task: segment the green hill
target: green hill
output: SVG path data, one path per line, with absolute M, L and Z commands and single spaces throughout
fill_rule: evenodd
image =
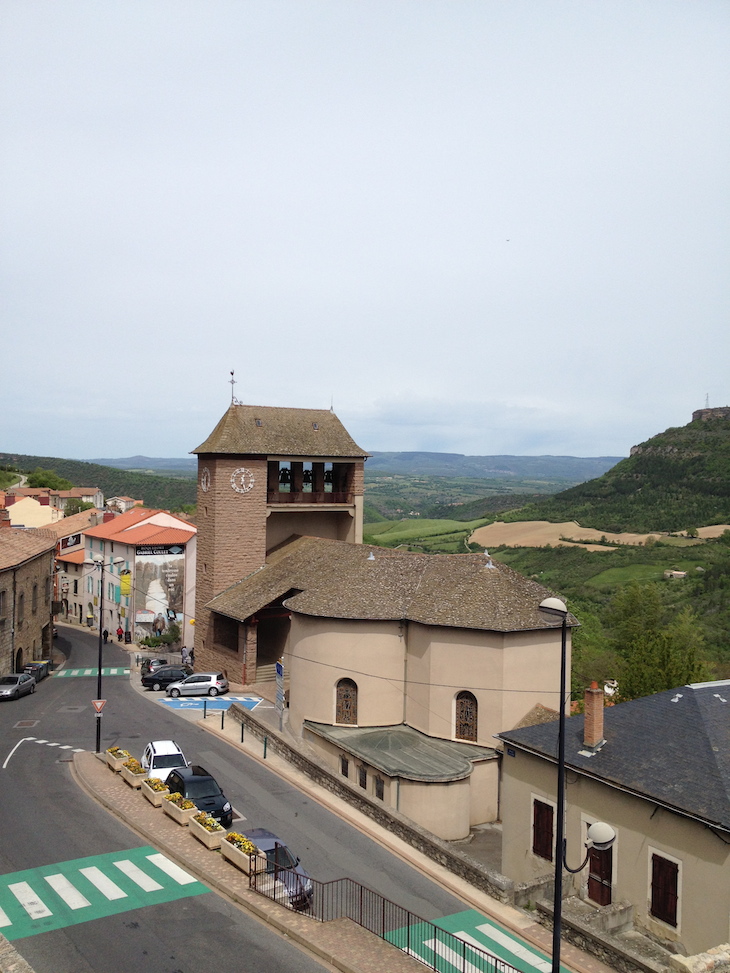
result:
M 671 428 L 632 449 L 632 454 L 600 477 L 514 511 L 506 519 L 523 521 L 537 519 L 555 522 L 575 520 L 584 526 L 610 531 L 675 531 L 699 526 L 730 522 L 730 418 L 717 416 L 703 421 L 698 419 L 683 427 Z
M 86 462 L 55 457 L 43 457 L 18 454 L 0 453 L 0 465 L 21 471 L 27 474 L 38 468 L 52 470 L 75 486 L 98 486 L 107 499 L 113 496 L 128 496 L 143 500 L 146 507 L 158 507 L 175 511 L 196 503 L 197 482 L 193 479 L 185 479 L 146 474 L 141 472 L 131 472 Z

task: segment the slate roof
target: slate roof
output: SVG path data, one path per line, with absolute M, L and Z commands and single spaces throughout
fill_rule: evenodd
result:
M 418 554 L 314 537 L 299 537 L 268 556 L 266 565 L 214 598 L 206 607 L 241 622 L 269 603 L 284 597 L 284 606 L 303 615 L 344 619 L 393 620 L 405 619 L 423 624 L 504 632 L 554 628 L 556 622 L 538 611 L 539 603 L 552 593 L 506 566 L 487 560 L 483 554 L 441 555 Z M 576 621 L 569 615 L 570 625 Z
M 724 830 L 730 830 L 730 680 L 686 686 L 604 708 L 604 746 L 590 757 L 583 746 L 584 715 L 566 718 L 566 765 L 570 768 L 619 787 L 651 802 L 655 802 Z M 504 742 L 551 760 L 557 761 L 558 722 L 501 732 L 499 736 Z
M 469 743 L 452 741 L 430 737 L 404 724 L 389 726 L 362 728 L 358 727 L 332 726 L 305 720 L 304 727 L 338 746 L 389 776 L 420 781 L 449 781 L 462 779 L 471 775 L 474 761 L 497 758 L 496 750 Z
M 56 542 L 56 535 L 42 528 L 32 529 L 25 529 L 9 527 L 0 529 L 0 570 L 6 570 L 20 565 L 44 553 L 55 550 Z
M 205 442 L 192 452 L 198 454 L 237 454 L 263 456 L 287 456 L 349 458 L 364 458 L 369 455 L 356 444 L 334 413 L 328 410 L 282 408 L 241 405 L 231 405 Z

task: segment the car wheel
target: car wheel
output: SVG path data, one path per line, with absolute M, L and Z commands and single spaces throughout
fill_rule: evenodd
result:
M 30 693 L 34 693 L 36 689 L 36 685 L 34 684 L 31 686 Z
M 16 689 L 13 699 L 18 700 L 20 695 L 19 689 Z
M 153 691 L 159 691 L 162 689 L 162 685 L 158 682 L 155 682 L 152 687 Z
M 178 698 L 180 696 L 180 692 L 179 689 L 174 689 L 170 691 L 170 695 L 174 698 Z
M 218 695 L 218 689 L 214 686 L 209 689 L 209 696 L 214 697 Z

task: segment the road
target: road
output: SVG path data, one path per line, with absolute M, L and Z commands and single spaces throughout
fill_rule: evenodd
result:
M 125 973 L 137 963 L 148 972 L 210 969 L 212 948 L 218 973 L 240 970 L 242 944 L 246 945 L 247 973 L 324 969 L 220 897 L 191 882 L 170 882 L 150 848 L 140 850 L 140 840 L 80 791 L 69 773 L 73 748 L 95 749 L 96 719 L 92 701 L 96 696 L 97 637 L 86 631 L 61 627 L 58 645 L 68 656 L 67 668 L 94 668 L 90 676 L 44 679 L 35 694 L 0 707 L 0 727 L 4 744 L 0 756 L 3 796 L 0 816 L 3 838 L 0 861 L 5 883 L 0 889 L 0 905 L 10 903 L 16 914 L 28 912 L 17 897 L 40 888 L 83 884 L 90 905 L 65 910 L 72 923 L 53 929 L 55 919 L 47 916 L 48 932 L 17 937 L 14 945 L 39 973 L 82 973 L 87 970 Z M 216 778 L 245 821 L 234 822 L 235 827 L 265 826 L 285 839 L 315 878 L 325 881 L 343 876 L 354 878 L 422 917 L 433 920 L 462 911 L 465 905 L 436 884 L 256 762 L 156 701 L 157 694 L 139 695 L 124 674 L 103 677 L 102 750 L 116 743 L 139 757 L 147 740 L 174 738 L 190 759 L 203 764 Z M 97 908 L 99 874 L 120 892 L 103 907 L 123 910 L 81 922 Z M 104 648 L 104 668 L 125 669 L 130 655 L 112 642 Z M 144 869 L 143 883 L 157 885 L 152 899 L 138 896 L 140 867 Z M 101 856 L 97 872 L 95 863 L 76 860 Z M 85 868 L 83 881 L 68 877 Z M 89 885 L 88 877 L 96 877 L 97 886 Z

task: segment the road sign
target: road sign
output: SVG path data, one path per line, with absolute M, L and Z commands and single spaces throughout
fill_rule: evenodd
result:
M 101 715 L 101 712 L 106 702 L 106 699 L 99 699 L 95 700 L 92 700 L 92 704 L 99 715 Z

